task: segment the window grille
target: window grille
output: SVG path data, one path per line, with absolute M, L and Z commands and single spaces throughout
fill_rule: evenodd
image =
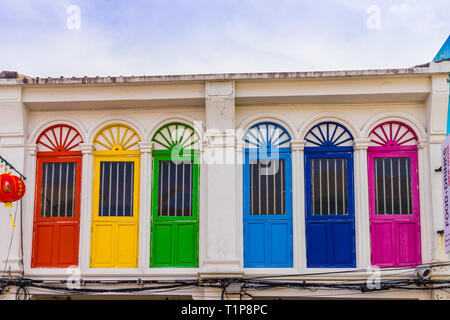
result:
M 134 178 L 134 162 L 101 162 L 100 169 L 100 191 L 99 216 L 108 217 L 129 217 L 133 216 Z
M 187 217 L 192 217 L 193 164 L 189 162 L 177 162 L 160 160 L 159 165 L 158 202 L 158 216 Z
M 312 215 L 348 215 L 348 188 L 347 159 L 339 158 L 330 158 L 314 159 L 311 159 L 311 191 Z
M 43 163 L 41 203 L 40 216 L 45 218 L 52 217 L 74 217 L 76 174 L 76 162 L 67 162 L 65 163 Z
M 399 214 L 407 215 L 412 213 L 411 166 L 411 158 L 375 158 L 374 172 L 375 182 L 375 198 L 376 214 L 380 215 Z
M 250 215 L 282 215 L 286 214 L 286 209 L 285 171 L 285 159 L 261 160 L 257 160 L 253 160 L 250 164 L 250 192 L 251 202 Z

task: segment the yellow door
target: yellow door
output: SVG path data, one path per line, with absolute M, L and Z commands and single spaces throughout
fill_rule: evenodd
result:
M 136 150 L 139 137 L 131 128 L 121 125 L 115 125 L 104 128 L 94 139 L 94 163 L 92 217 L 91 252 L 90 267 L 95 268 L 136 268 L 138 264 L 138 236 L 139 214 L 139 188 L 140 166 L 140 151 Z
M 94 171 L 94 186 L 92 232 L 91 268 L 132 268 L 137 267 L 138 259 L 138 225 L 139 203 L 139 158 L 133 157 L 119 157 L 96 157 Z

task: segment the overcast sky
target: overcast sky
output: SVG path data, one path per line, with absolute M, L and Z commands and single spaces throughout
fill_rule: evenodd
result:
M 255 0 L 17 0 L 0 0 L 0 70 L 18 71 L 23 74 L 42 77 L 143 75 L 246 72 L 337 70 L 409 67 L 431 61 L 450 33 L 450 0 Z

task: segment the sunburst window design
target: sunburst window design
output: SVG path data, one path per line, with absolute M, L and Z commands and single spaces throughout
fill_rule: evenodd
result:
M 350 146 L 352 145 L 353 137 L 350 133 L 345 127 L 338 123 L 334 122 L 323 122 L 316 125 L 311 129 L 310 129 L 305 138 L 307 142 L 306 147 L 337 147 Z
M 79 151 L 78 145 L 83 142 L 82 138 L 78 131 L 72 127 L 68 125 L 63 124 L 59 124 L 51 127 L 41 133 L 37 140 L 38 151 L 62 152 L 67 151 Z
M 138 134 L 134 130 L 127 126 L 122 124 L 116 124 L 108 126 L 98 133 L 94 141 L 94 147 L 96 151 L 120 151 L 135 150 L 139 150 L 138 143 L 140 142 L 140 138 Z
M 407 146 L 412 146 L 416 145 L 417 141 L 417 136 L 411 128 L 400 122 L 386 122 L 381 124 L 374 128 L 369 136 L 371 140 L 371 146 L 386 146 L 390 147 Z

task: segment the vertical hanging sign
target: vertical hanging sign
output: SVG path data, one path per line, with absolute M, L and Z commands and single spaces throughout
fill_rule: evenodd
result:
M 443 142 L 441 148 L 442 171 L 443 191 L 443 202 L 444 224 L 444 236 L 445 252 L 448 253 L 450 252 L 450 174 L 449 170 L 450 162 L 450 134 Z

